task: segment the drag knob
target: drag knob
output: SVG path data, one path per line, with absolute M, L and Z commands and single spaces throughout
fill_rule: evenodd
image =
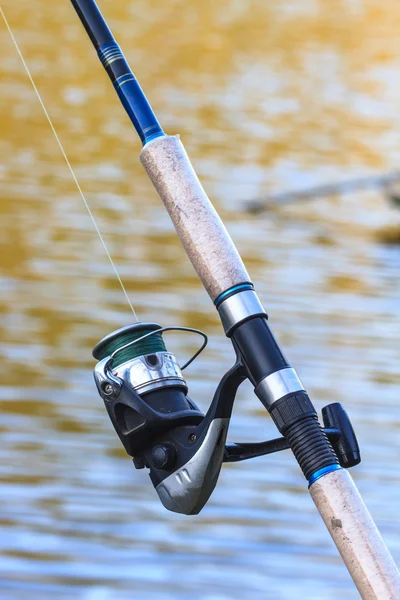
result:
M 156 445 L 152 450 L 151 457 L 151 461 L 154 467 L 158 469 L 171 469 L 174 465 L 176 461 L 176 451 L 175 447 L 171 444 Z

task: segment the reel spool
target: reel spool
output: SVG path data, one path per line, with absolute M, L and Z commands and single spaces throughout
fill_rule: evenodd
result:
M 100 395 L 103 399 L 107 410 L 115 428 L 128 454 L 135 457 L 141 453 L 145 444 L 149 444 L 164 429 L 184 424 L 197 424 L 204 416 L 187 396 L 187 385 L 175 356 L 167 351 L 162 335 L 164 331 L 187 328 L 163 328 L 155 323 L 137 323 L 119 329 L 106 336 L 94 347 L 93 356 L 99 361 L 94 370 L 94 377 Z M 195 356 L 206 346 L 207 339 L 203 333 L 204 343 Z M 194 357 L 183 366 L 185 367 L 193 361 Z
M 146 395 L 146 401 L 148 405 L 161 412 L 175 412 L 191 408 L 185 400 L 187 386 L 181 370 L 174 355 L 167 351 L 162 335 L 163 329 L 157 323 L 136 323 L 119 329 L 106 336 L 94 347 L 93 356 L 100 361 L 95 370 L 96 383 L 104 374 L 122 380 L 141 396 Z M 101 390 L 104 395 L 109 396 L 113 393 L 110 386 L 101 381 Z

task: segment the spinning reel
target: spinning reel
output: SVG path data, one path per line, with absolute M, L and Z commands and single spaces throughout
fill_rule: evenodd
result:
M 225 444 L 234 401 L 239 386 L 248 376 L 246 367 L 237 351 L 236 361 L 232 368 L 222 377 L 206 415 L 202 413 L 188 395 L 188 388 L 182 372 L 200 353 L 207 344 L 207 336 L 198 330 L 181 327 L 162 327 L 154 323 L 138 323 L 120 329 L 103 338 L 93 350 L 93 356 L 99 361 L 94 370 L 95 381 L 113 425 L 127 453 L 131 456 L 137 469 L 148 468 L 151 480 L 164 506 L 171 511 L 186 514 L 198 514 L 209 498 L 216 484 L 223 462 L 237 462 L 279 451 L 290 447 L 290 441 L 284 437 L 259 443 Z M 348 468 L 360 462 L 359 449 L 353 429 L 345 411 L 338 402 L 323 408 L 324 431 L 332 445 L 340 465 Z M 166 349 L 162 334 L 172 330 L 193 332 L 203 337 L 203 344 L 193 357 L 181 368 L 173 354 Z

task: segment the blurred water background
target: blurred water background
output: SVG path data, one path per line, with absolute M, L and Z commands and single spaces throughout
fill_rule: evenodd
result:
M 268 311 L 271 325 L 318 407 L 333 401 L 342 401 L 353 419 L 364 459 L 353 475 L 395 559 L 400 563 L 400 521 L 399 284 L 400 246 L 388 243 L 384 233 L 398 221 L 398 212 L 377 189 L 295 203 L 254 216 L 246 210 L 251 200 L 261 195 L 356 177 L 389 172 L 400 168 L 400 47 L 398 40 L 400 5 L 394 0 L 306 0 L 264 1 L 102 0 L 100 5 L 167 132 L 180 133 L 200 177 L 237 244 Z M 1 50 L 0 141 L 1 297 L 0 468 L 0 599 L 159 600 L 294 600 L 351 600 L 359 597 L 309 497 L 303 478 L 290 452 L 224 468 L 218 486 L 206 508 L 196 517 L 177 516 L 163 509 L 144 471 L 135 471 L 120 446 L 93 384 L 91 349 L 103 335 L 132 321 L 132 316 L 3 23 L 0 23 Z M 191 395 L 205 410 L 220 377 L 233 361 L 232 350 L 222 331 L 215 311 L 183 251 L 165 211 L 138 161 L 140 144 L 69 2 L 6 0 L 2 5 L 141 320 L 203 328 L 211 338 L 208 350 L 188 371 Z M 249 386 L 244 386 L 235 405 L 230 441 L 262 440 L 277 433 Z M 184 336 L 172 339 L 169 347 L 183 360 L 193 349 L 196 341 Z

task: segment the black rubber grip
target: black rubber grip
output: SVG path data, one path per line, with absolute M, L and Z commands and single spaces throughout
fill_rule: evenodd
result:
M 325 467 L 331 465 L 340 464 L 326 435 L 321 428 L 316 415 L 312 417 L 307 417 L 289 427 L 286 431 L 285 436 L 307 480 L 309 480 L 312 474 Z
M 326 435 L 319 424 L 316 412 L 307 394 L 303 392 L 287 396 L 274 403 L 270 409 L 270 414 L 278 428 L 288 441 L 293 452 L 307 480 L 309 480 L 312 474 L 321 469 L 330 465 L 339 464 L 338 459 Z
M 313 405 L 306 392 L 298 392 L 287 396 L 286 396 L 273 403 L 269 410 L 272 417 L 280 432 L 284 435 L 286 430 L 290 425 L 307 416 L 317 415 Z

